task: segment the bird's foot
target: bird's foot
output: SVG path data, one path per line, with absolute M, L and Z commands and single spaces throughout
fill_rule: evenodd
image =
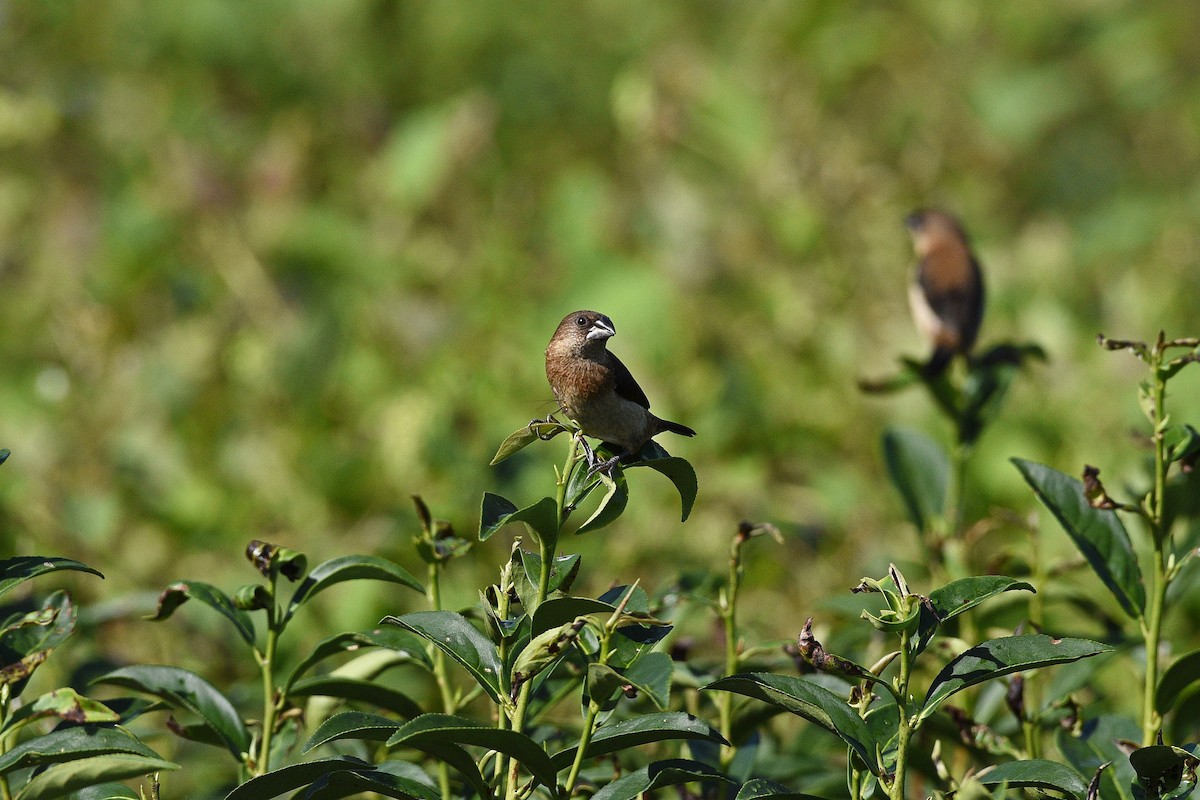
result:
M 615 455 L 603 461 L 596 459 L 591 463 L 589 468 L 588 477 L 597 474 L 601 474 L 611 479 L 613 475 L 613 471 L 622 459 L 622 455 Z
M 534 419 L 529 422 L 528 427 L 535 437 L 543 441 L 548 441 L 567 429 L 551 414 L 544 419 Z M 541 426 L 555 426 L 549 431 L 540 430 Z

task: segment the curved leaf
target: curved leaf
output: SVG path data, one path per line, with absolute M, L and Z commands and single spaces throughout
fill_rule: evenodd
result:
M 764 673 L 747 673 L 720 679 L 703 688 L 707 690 L 729 691 L 758 699 L 802 717 L 843 739 L 876 776 L 882 774 L 882 767 L 876 755 L 883 750 L 883 743 L 876 741 L 865 723 L 843 698 L 812 682 L 794 677 Z
M 567 427 L 557 422 L 534 421 L 529 425 L 518 430 L 508 436 L 499 447 L 489 466 L 493 466 L 500 463 L 536 440 L 551 438 L 560 433 L 568 431 Z
M 346 711 L 333 716 L 323 722 L 302 747 L 302 752 L 307 752 L 321 745 L 340 739 L 363 739 L 371 741 L 386 741 L 403 723 L 380 715 L 356 711 Z
M 1165 670 L 1160 679 L 1156 692 L 1155 707 L 1159 714 L 1164 714 L 1172 710 L 1181 693 L 1195 682 L 1200 681 L 1200 650 L 1195 650 L 1180 657 Z
M 681 521 L 686 521 L 694 505 L 698 490 L 698 483 L 695 471 L 691 464 L 684 458 L 666 456 L 662 457 L 647 458 L 629 463 L 625 467 L 646 466 L 666 476 L 673 484 L 680 495 L 681 503 Z M 644 456 L 647 451 L 644 447 L 639 456 Z M 657 444 L 651 441 L 646 447 Z M 657 448 L 665 455 L 665 449 Z
M 0 560 L 0 597 L 22 583 L 35 577 L 55 571 L 66 570 L 86 572 L 104 578 L 100 572 L 80 562 L 71 559 L 30 556 L 9 558 Z
M 47 800 L 64 797 L 74 791 L 105 782 L 116 781 L 162 771 L 179 769 L 177 764 L 161 759 L 129 754 L 109 754 L 69 761 L 54 765 L 31 780 L 18 795 L 19 800 Z
M 541 747 L 529 737 L 516 731 L 502 730 L 461 717 L 451 715 L 431 713 L 415 718 L 397 730 L 387 742 L 388 746 L 405 745 L 420 749 L 429 744 L 473 745 L 495 750 L 511 757 L 522 764 L 539 781 L 550 788 L 555 786 L 557 770 L 549 757 Z
M 142 800 L 136 792 L 122 784 L 107 782 L 102 784 L 98 784 L 79 790 L 72 796 L 72 800 Z
M 1145 589 L 1142 575 L 1126 529 L 1114 510 L 1092 508 L 1085 496 L 1081 482 L 1050 467 L 1021 459 L 1011 460 L 1042 502 L 1053 514 L 1129 617 L 1137 619 L 1145 612 Z
M 605 486 L 606 491 L 598 506 L 588 518 L 576 529 L 576 535 L 600 529 L 614 522 L 624 511 L 628 503 L 628 491 L 627 482 L 622 469 L 614 469 L 612 478 L 598 473 L 599 483 Z
M 403 654 L 427 669 L 431 669 L 432 665 L 426 652 L 424 640 L 406 631 L 393 628 L 378 628 L 370 631 L 353 632 L 343 632 L 327 638 L 318 643 L 310 653 L 297 664 L 283 685 L 284 694 L 305 673 L 321 661 L 334 655 L 347 652 L 355 652 L 363 648 L 372 647 L 386 649 Z
M 253 622 L 246 612 L 235 605 L 230 597 L 212 585 L 197 581 L 179 581 L 168 586 L 159 597 L 156 613 L 148 618 L 153 621 L 165 620 L 181 605 L 189 599 L 194 599 L 212 608 L 227 618 L 233 625 L 243 640 L 254 647 L 256 639 Z
M 596 730 L 588 746 L 585 758 L 594 758 L 649 743 L 667 740 L 704 740 L 722 745 L 729 745 L 718 731 L 704 721 L 683 712 L 665 712 L 646 714 L 619 722 L 602 726 Z M 550 758 L 558 770 L 565 769 L 573 763 L 578 746 L 561 750 Z
M 969 649 L 951 661 L 932 682 L 917 720 L 925 720 L 951 695 L 966 688 L 1004 675 L 1073 661 L 1111 651 L 1111 646 L 1090 640 L 1071 638 L 1058 639 L 1042 634 L 1029 634 L 989 640 Z
M 986 786 L 995 786 L 1004 784 L 1012 788 L 1035 788 L 1043 790 L 1055 790 L 1066 794 L 1079 800 L 1083 800 L 1087 792 L 1088 784 L 1075 770 L 1065 765 L 1043 759 L 1033 759 L 1023 761 L 1007 762 L 993 767 L 977 776 L 977 781 Z
M 904 502 L 910 518 L 919 531 L 929 531 L 934 521 L 943 515 L 949 471 L 949 460 L 943 447 L 923 434 L 909 429 L 888 428 L 882 436 L 883 453 L 889 476 Z
M 320 592 L 338 583 L 350 580 L 372 580 L 390 582 L 406 586 L 424 594 L 424 586 L 415 578 L 400 566 L 386 559 L 374 556 L 350 555 L 327 560 L 310 571 L 293 595 L 285 615 L 285 620 L 291 618 L 299 607 Z
M 918 635 L 911 640 L 916 653 L 922 652 L 936 633 L 942 623 L 975 607 L 995 595 L 1010 591 L 1037 591 L 1027 582 L 1003 576 L 969 576 L 953 581 L 932 592 L 929 597 L 930 605 L 921 607 Z
M 589 598 L 573 597 L 559 597 L 550 599 L 539 605 L 532 618 L 531 637 L 573 621 L 578 617 L 596 614 L 611 615 L 616 607 L 611 604 Z
M 497 647 L 480 632 L 460 613 L 445 611 L 422 611 L 399 616 L 387 616 L 382 622 L 399 626 L 414 633 L 432 643 L 464 667 L 496 703 L 507 702 L 507 694 L 501 687 L 501 664 Z
M 0 757 L 0 775 L 19 769 L 113 753 L 127 753 L 153 759 L 161 758 L 158 754 L 121 728 L 86 725 L 59 729 L 20 743 Z
M 533 505 L 520 509 L 503 497 L 492 493 L 485 493 L 482 502 L 479 539 L 484 542 L 505 525 L 511 522 L 524 522 L 541 541 L 552 541 L 556 538 L 558 530 L 557 505 L 553 498 L 545 497 Z
M 419 716 L 423 711 L 416 702 L 403 693 L 372 681 L 339 676 L 318 676 L 296 682 L 291 689 L 289 697 L 323 696 L 339 698 L 366 703 L 394 712 L 407 718 Z
M 61 688 L 38 697 L 35 701 L 22 706 L 9 716 L 1 730 L 7 731 L 32 719 L 55 717 L 77 724 L 92 723 L 109 723 L 122 721 L 120 715 L 107 705 L 79 694 L 70 688 Z M 117 705 L 113 701 L 109 701 L 113 705 Z
M 330 773 L 317 780 L 304 792 L 298 795 L 297 800 L 335 800 L 357 795 L 369 791 L 381 796 L 409 800 L 440 800 L 441 796 L 436 790 L 420 782 L 408 778 L 377 770 L 359 772 L 342 770 Z
M 308 785 L 331 773 L 341 771 L 368 772 L 374 770 L 374 766 L 368 762 L 347 756 L 317 760 L 286 766 L 250 780 L 237 787 L 226 796 L 224 800 L 268 800 L 282 794 Z
M 95 679 L 93 683 L 111 684 L 153 695 L 162 699 L 174 706 L 186 709 L 200 717 L 221 739 L 233 755 L 240 760 L 250 750 L 251 734 L 235 708 L 217 689 L 197 674 L 181 668 L 166 666 L 140 665 L 120 668 Z
M 673 759 L 654 762 L 636 771 L 623 776 L 603 787 L 592 796 L 593 800 L 630 800 L 655 789 L 697 781 L 734 783 L 732 779 L 712 767 L 697 761 L 682 759 Z
M 783 785 L 767 779 L 755 778 L 745 782 L 734 800 L 824 800 L 816 796 L 795 792 Z

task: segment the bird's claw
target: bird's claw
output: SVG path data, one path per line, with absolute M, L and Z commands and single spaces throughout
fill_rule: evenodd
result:
M 601 474 L 611 479 L 613 476 L 613 471 L 621 460 L 621 455 L 615 455 L 603 461 L 595 460 L 589 465 L 588 477 L 597 474 Z
M 566 429 L 552 414 L 543 419 L 534 419 L 529 422 L 528 427 L 537 439 L 544 441 L 550 440 Z M 552 425 L 557 426 L 550 432 L 544 432 L 538 429 L 541 425 Z

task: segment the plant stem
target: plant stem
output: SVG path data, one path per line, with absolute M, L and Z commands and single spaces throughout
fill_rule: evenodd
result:
M 908 712 L 909 685 L 911 669 L 909 641 L 909 631 L 902 631 L 900 641 L 899 670 L 897 678 L 899 720 L 898 724 L 896 764 L 892 782 L 888 794 L 890 800 L 905 800 L 905 783 L 907 763 L 907 752 L 912 732 L 912 727 Z
M 270 756 L 272 740 L 279 702 L 275 696 L 274 667 L 276 648 L 279 633 L 276 627 L 275 611 L 273 606 L 268 612 L 268 626 L 265 649 L 259 660 L 262 677 L 264 698 L 263 727 L 259 756 L 255 766 L 255 775 L 263 775 L 270 770 Z
M 596 726 L 596 721 L 602 706 L 594 700 L 590 700 L 576 754 L 562 792 L 563 797 L 570 798 L 577 781 L 579 773 Z
M 437 647 L 429 644 L 428 649 L 430 653 L 435 679 L 439 689 L 443 713 L 448 715 L 456 713 L 456 704 L 446 667 L 444 653 Z M 437 561 L 427 565 L 427 595 L 430 607 L 435 611 L 442 610 L 440 583 L 441 566 Z M 449 769 L 446 763 L 439 759 L 437 768 L 439 785 L 443 800 L 452 800 Z
M 1160 375 L 1161 347 L 1155 347 L 1151 361 L 1153 381 L 1155 467 L 1153 500 L 1150 519 L 1154 549 L 1152 566 L 1153 570 L 1149 616 L 1143 632 L 1146 655 L 1146 669 L 1144 678 L 1142 718 L 1143 746 L 1153 745 L 1156 741 L 1160 720 L 1155 707 L 1155 697 L 1158 680 L 1158 655 L 1165 598 L 1170 580 L 1167 570 L 1168 537 L 1164 525 L 1165 495 L 1167 468 L 1164 420 L 1165 416 L 1165 379 Z
M 0 690 L 0 727 L 8 720 L 11 686 L 10 684 L 5 684 Z M 0 775 L 0 797 L 3 800 L 12 800 L 12 793 L 7 779 L 7 775 Z M 8 738 L 0 740 L 0 754 L 8 752 Z
M 719 608 L 723 623 L 725 644 L 725 654 L 724 675 L 728 677 L 738 673 L 740 665 L 740 659 L 738 649 L 738 634 L 736 613 L 738 593 L 742 575 L 742 567 L 740 556 L 743 537 L 740 531 L 734 538 L 730 551 L 728 583 Z M 721 734 L 730 745 L 721 749 L 720 756 L 720 767 L 727 771 L 736 753 L 732 737 L 733 708 L 735 695 L 730 692 L 722 692 L 719 696 L 719 721 Z
M 548 594 L 550 577 L 554 564 L 557 541 L 569 512 L 566 503 L 567 488 L 573 472 L 577 467 L 580 438 L 581 434 L 571 436 L 566 459 L 557 480 L 556 491 L 556 512 L 557 529 L 552 537 L 538 537 L 541 568 L 534 607 L 540 606 Z M 525 681 L 521 686 L 511 721 L 510 729 L 523 733 L 533 681 Z M 519 764 L 514 758 L 509 765 L 505 796 L 506 800 L 516 800 L 518 790 Z

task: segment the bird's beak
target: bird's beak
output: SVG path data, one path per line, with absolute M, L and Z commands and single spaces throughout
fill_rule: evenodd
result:
M 605 318 L 595 320 L 589 330 L 586 337 L 589 341 L 594 340 L 605 340 L 615 335 L 615 329 L 610 321 Z
M 918 211 L 911 213 L 904 218 L 904 226 L 910 231 L 915 233 L 921 229 L 924 217 L 923 213 Z

